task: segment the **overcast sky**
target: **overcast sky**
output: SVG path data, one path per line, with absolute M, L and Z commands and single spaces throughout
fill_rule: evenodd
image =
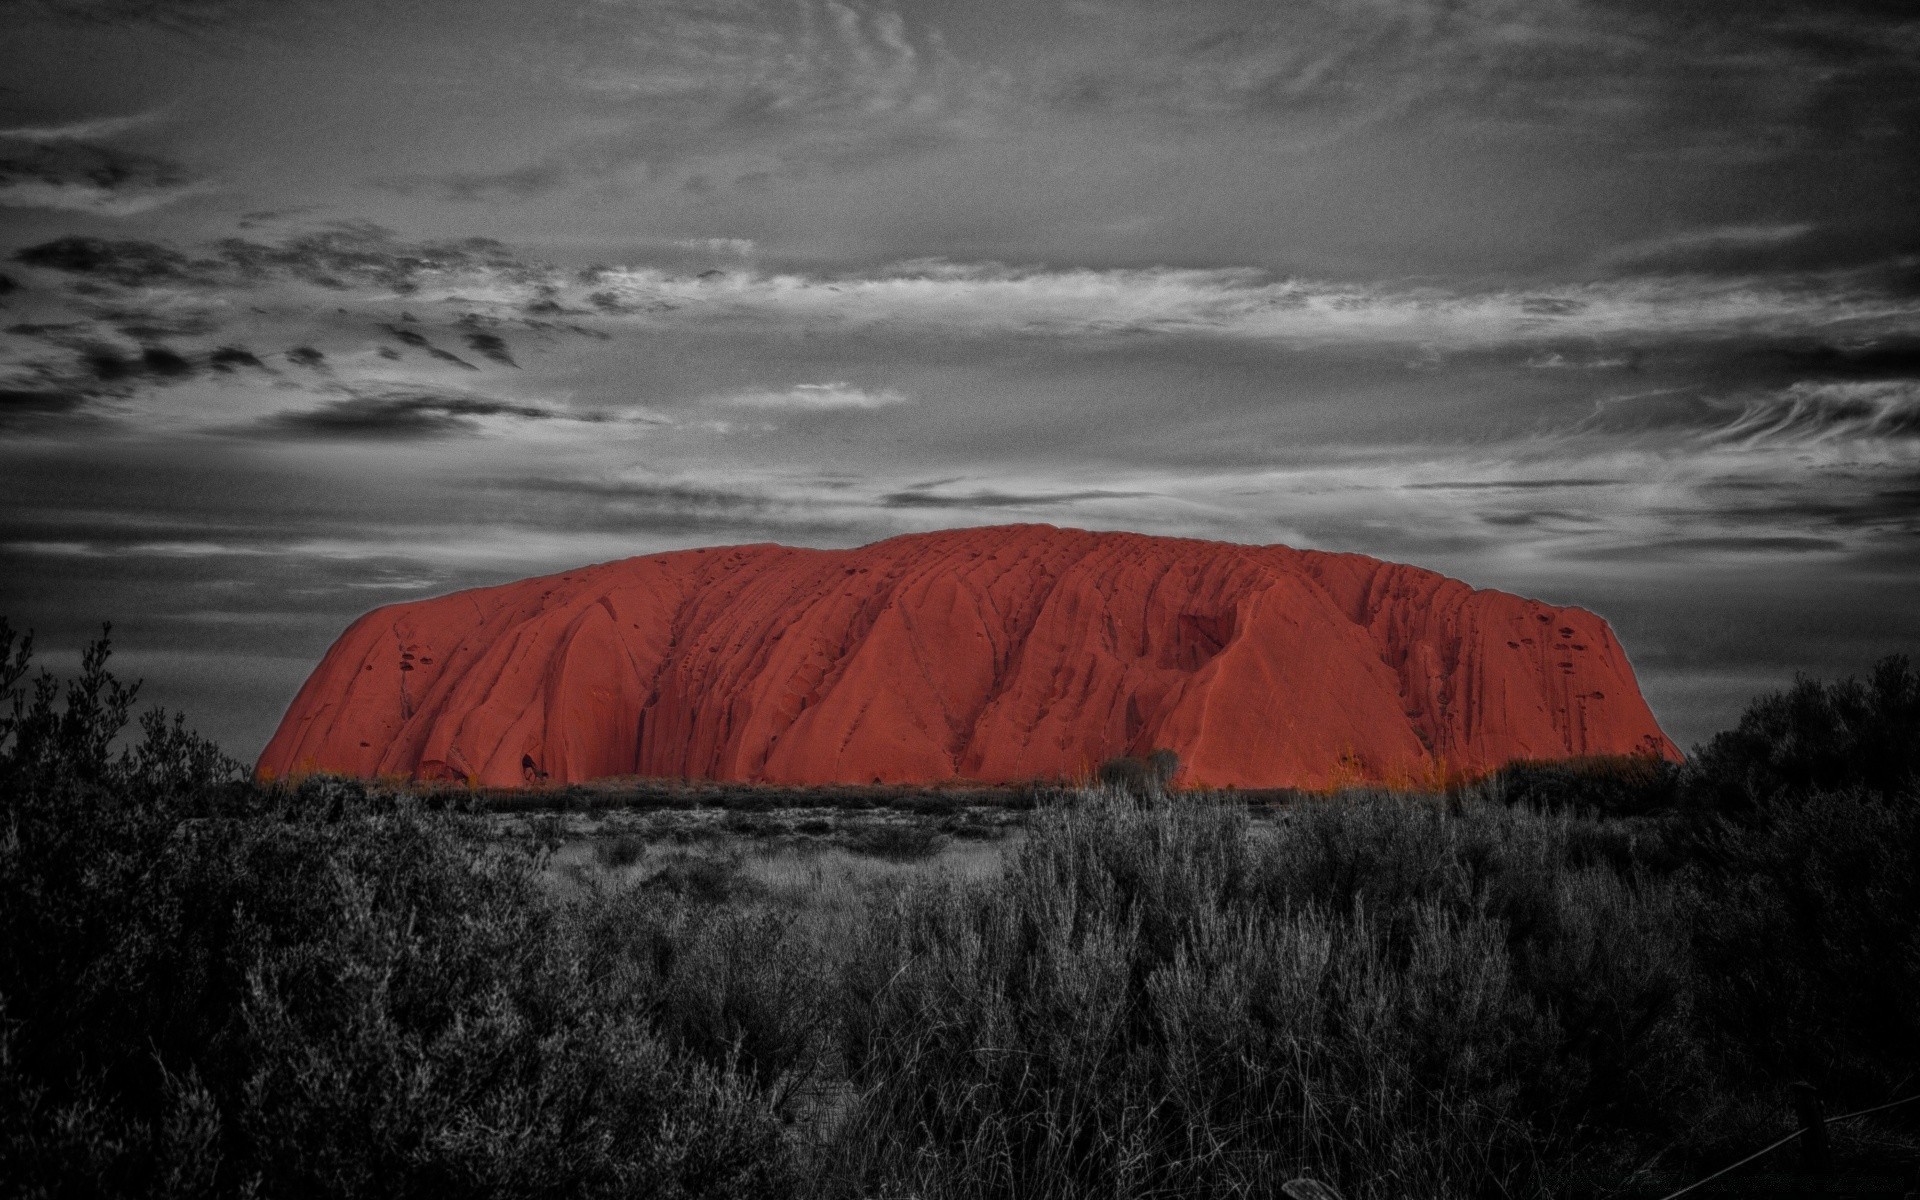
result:
M 891 5 L 811 0 L 0 0 L 0 609 L 63 668 L 102 619 L 114 621 L 121 668 L 237 755 L 255 755 L 315 660 L 351 618 L 374 605 L 668 548 L 755 541 L 838 547 L 948 525 L 1036 522 L 1365 552 L 1598 612 L 1614 623 L 1667 730 L 1685 746 L 1726 725 L 1754 692 L 1920 650 L 1920 25 L 1912 4 L 1837 0 L 1294 0 L 1288 3 L 959 0 Z

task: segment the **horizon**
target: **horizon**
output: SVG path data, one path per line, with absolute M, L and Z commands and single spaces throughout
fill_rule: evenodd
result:
M 398 5 L 362 0 L 0 0 L 10 26 L 0 107 L 0 609 L 58 673 L 111 620 L 117 671 L 237 756 L 252 760 L 333 639 L 372 608 L 664 551 L 766 542 L 828 550 L 943 529 L 1020 523 L 1364 554 L 1597 614 L 1613 627 L 1662 726 L 1684 751 L 1731 724 L 1752 697 L 1920 646 L 1920 19 L 1891 2 L 1652 5 L 1641 0 L 1367 4 L 739 2 Z

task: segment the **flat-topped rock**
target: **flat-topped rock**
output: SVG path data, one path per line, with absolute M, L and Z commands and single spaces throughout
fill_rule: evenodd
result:
M 650 555 L 371 611 L 343 633 L 302 688 L 258 763 L 266 777 L 328 772 L 508 786 L 629 775 L 786 783 L 1000 781 L 1085 777 L 1110 757 L 1174 750 L 1184 785 L 1321 788 L 1361 782 L 1417 784 L 1490 770 L 1510 760 L 1643 753 L 1678 758 L 1641 695 L 1627 657 L 1602 618 L 1364 556 L 1028 525 L 964 529 L 905 536 L 846 551 L 751 545 Z

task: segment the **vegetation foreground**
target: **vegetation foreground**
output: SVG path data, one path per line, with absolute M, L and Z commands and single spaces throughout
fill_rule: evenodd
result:
M 1920 676 L 1895 657 L 1864 681 L 1801 684 L 1761 700 L 1689 762 L 1525 766 L 1440 797 L 1350 793 L 1255 814 L 1242 798 L 1162 793 L 1151 772 L 1042 800 L 1015 825 L 923 813 L 847 835 L 840 821 L 777 822 L 778 854 L 883 864 L 810 890 L 757 871 L 751 821 L 706 838 L 636 826 L 569 863 L 564 828 L 481 812 L 479 802 L 326 779 L 266 787 L 174 720 L 149 713 L 131 750 L 114 751 L 134 698 L 108 671 L 104 638 L 63 692 L 1 623 L 0 804 L 0 1183 L 19 1196 L 1269 1196 L 1304 1174 L 1360 1198 L 1661 1194 L 1792 1130 L 1783 1089 L 1811 1080 L 1834 1112 L 1880 1104 L 1920 1089 Z M 1909 1164 L 1920 1149 L 1920 1104 L 1832 1129 L 1842 1163 Z

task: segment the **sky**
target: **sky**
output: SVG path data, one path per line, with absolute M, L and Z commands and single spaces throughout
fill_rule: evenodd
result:
M 1920 10 L 1864 0 L 1292 0 L 1288 4 L 1157 0 L 468 0 L 0 0 L 0 559 L 0 612 L 59 670 L 110 620 L 119 671 L 240 757 L 256 755 L 308 671 L 351 618 L 374 606 L 666 549 L 759 541 L 837 548 L 939 527 L 1025 522 L 1362 552 L 1603 614 L 1617 629 L 1662 724 L 1685 747 L 1729 725 L 1752 695 L 1920 647 Z

